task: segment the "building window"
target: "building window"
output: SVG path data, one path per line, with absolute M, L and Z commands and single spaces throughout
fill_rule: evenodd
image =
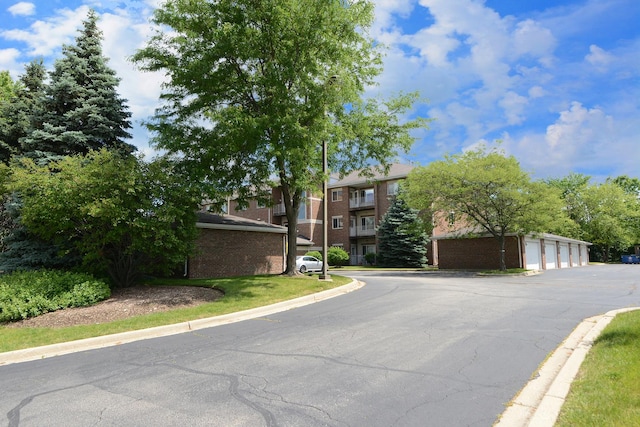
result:
M 361 230 L 374 230 L 375 228 L 375 224 L 374 217 L 372 216 L 368 216 L 364 217 L 361 217 Z
M 342 201 L 342 189 L 335 189 L 337 190 L 332 190 L 331 194 L 331 198 L 332 202 Z
M 303 193 L 302 191 L 302 200 L 305 200 L 305 201 L 301 203 L 299 208 L 298 215 L 298 220 L 303 220 L 307 219 L 306 202 L 306 199 L 307 195 L 305 190 Z
M 332 228 L 335 229 L 342 229 L 343 227 L 343 216 L 335 216 L 333 217 L 332 218 Z
M 398 191 L 398 181 L 389 181 L 387 184 L 387 195 L 394 196 L 392 195 L 397 195 Z
M 360 199 L 361 203 L 371 204 L 374 203 L 374 189 L 365 189 L 360 191 Z

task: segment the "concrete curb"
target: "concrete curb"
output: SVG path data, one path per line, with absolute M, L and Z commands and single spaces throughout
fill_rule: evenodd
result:
M 300 307 L 335 297 L 360 289 L 366 283 L 355 280 L 349 284 L 317 293 L 266 306 L 229 314 L 175 324 L 97 337 L 50 345 L 0 353 L 0 366 L 17 363 L 42 359 L 66 354 L 118 345 L 140 340 L 166 336 L 217 326 L 260 317 Z
M 516 397 L 494 425 L 496 427 L 552 427 L 555 423 L 574 379 L 578 372 L 581 365 L 594 342 L 603 330 L 617 314 L 640 309 L 637 307 L 614 310 L 602 315 L 586 319 L 577 326 L 573 331 L 542 365 L 535 378 L 531 379 Z

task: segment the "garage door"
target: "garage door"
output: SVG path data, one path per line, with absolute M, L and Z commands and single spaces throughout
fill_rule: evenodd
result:
M 586 246 L 580 245 L 580 249 L 582 265 L 587 265 L 588 263 L 588 254 Z
M 526 269 L 533 270 L 537 270 L 541 269 L 541 260 L 540 241 L 537 240 L 533 241 L 526 240 L 525 243 Z
M 573 268 L 574 267 L 579 265 L 579 250 L 577 245 L 571 243 L 570 248 L 570 264 Z
M 560 267 L 563 268 L 568 268 L 569 266 L 569 249 L 568 244 L 560 244 L 560 258 L 561 262 Z
M 546 261 L 545 265 L 546 269 L 553 269 L 557 268 L 557 251 L 555 242 L 549 243 L 545 242 L 545 261 Z

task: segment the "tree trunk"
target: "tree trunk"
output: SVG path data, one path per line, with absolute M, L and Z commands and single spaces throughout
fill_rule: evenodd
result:
M 499 238 L 500 248 L 500 270 L 502 271 L 506 271 L 506 267 L 505 250 L 505 236 L 504 234 L 500 234 Z
M 287 247 L 286 268 L 284 274 L 291 276 L 298 274 L 296 267 L 297 243 L 297 229 L 298 213 L 300 206 L 301 198 L 302 197 L 295 192 L 292 196 L 287 185 L 282 185 L 281 189 L 284 206 L 288 224 Z

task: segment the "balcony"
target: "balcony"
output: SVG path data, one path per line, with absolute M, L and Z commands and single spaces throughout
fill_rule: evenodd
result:
M 285 216 L 286 214 L 284 203 L 280 203 L 273 206 L 273 215 L 276 216 Z
M 375 236 L 376 232 L 374 228 L 355 227 L 351 227 L 349 228 L 350 232 L 350 237 L 358 237 Z
M 369 200 L 365 199 L 350 199 L 349 204 L 350 209 L 368 208 L 373 207 L 374 207 L 375 203 L 376 202 L 372 199 Z

